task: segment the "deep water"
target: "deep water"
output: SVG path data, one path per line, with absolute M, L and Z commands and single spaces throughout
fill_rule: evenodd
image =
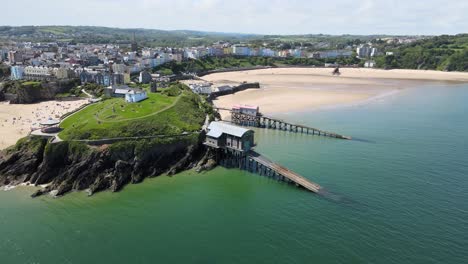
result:
M 128 186 L 120 193 L 100 193 L 90 198 L 84 193 L 73 193 L 58 199 L 47 197 L 29 198 L 34 189 L 23 187 L 0 193 L 0 263 L 400 263 L 468 263 L 468 85 L 438 83 L 407 90 L 362 105 L 301 113 L 287 113 L 278 117 L 353 136 L 356 140 L 348 141 L 278 131 L 256 130 L 257 151 L 324 186 L 332 195 L 325 197 L 318 196 L 292 186 L 245 172 L 220 168 L 200 175 L 192 172 L 146 180 L 143 184 Z

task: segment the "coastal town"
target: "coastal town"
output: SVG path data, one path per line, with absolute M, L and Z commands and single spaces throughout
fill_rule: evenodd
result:
M 127 44 L 91 44 L 63 42 L 49 42 L 43 43 L 7 41 L 0 45 L 0 62 L 6 67 L 10 67 L 10 80 L 45 80 L 79 78 L 82 83 L 94 83 L 107 86 L 114 84 L 123 84 L 134 80 L 143 83 L 148 83 L 153 79 L 167 75 L 172 75 L 165 72 L 153 73 L 152 69 L 172 61 L 177 62 L 208 57 L 224 57 L 229 56 L 252 57 L 289 58 L 300 58 L 323 59 L 328 61 L 339 58 L 357 57 L 363 59 L 364 67 L 373 67 L 375 62 L 371 59 L 378 55 L 382 55 L 384 51 L 380 50 L 370 42 L 357 45 L 353 44 L 339 47 L 332 47 L 326 43 L 321 43 L 317 51 L 313 51 L 310 47 L 298 47 L 287 49 L 277 49 L 257 47 L 246 43 L 235 44 L 223 41 L 219 41 L 209 46 L 178 48 L 172 47 L 151 48 L 139 45 L 135 34 L 131 43 Z M 418 38 L 389 38 L 381 41 L 392 43 L 410 43 Z M 325 63 L 321 66 L 333 66 L 334 63 Z M 190 74 L 190 69 L 185 73 Z M 387 55 L 393 54 L 390 51 Z

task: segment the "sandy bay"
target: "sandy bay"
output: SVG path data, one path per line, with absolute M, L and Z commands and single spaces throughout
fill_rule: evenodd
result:
M 468 82 L 468 73 L 413 70 L 384 70 L 357 68 L 341 68 L 341 76 L 333 76 L 331 68 L 273 68 L 257 70 L 217 73 L 205 76 L 202 78 L 217 85 L 228 84 L 234 84 L 242 82 L 258 82 L 262 85 L 260 89 L 251 89 L 234 94 L 220 97 L 213 102 L 219 107 L 228 108 L 237 103 L 256 105 L 260 106 L 262 112 L 269 113 L 305 111 L 323 107 L 353 104 L 395 93 L 402 89 L 413 87 L 425 82 Z M 228 113 L 222 113 L 225 118 Z

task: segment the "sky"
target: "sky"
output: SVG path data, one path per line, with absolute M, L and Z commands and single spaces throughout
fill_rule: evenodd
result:
M 78 1 L 46 0 L 12 0 L 1 3 L 0 25 L 77 25 L 174 30 L 196 30 L 201 31 L 270 34 L 350 34 L 431 35 L 468 33 L 468 0 L 308 0 L 141 0 L 82 0 Z

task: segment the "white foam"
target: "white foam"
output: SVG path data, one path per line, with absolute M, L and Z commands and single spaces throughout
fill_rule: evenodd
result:
M 9 185 L 5 186 L 1 189 L 4 191 L 8 191 L 13 189 L 17 187 L 16 185 Z

